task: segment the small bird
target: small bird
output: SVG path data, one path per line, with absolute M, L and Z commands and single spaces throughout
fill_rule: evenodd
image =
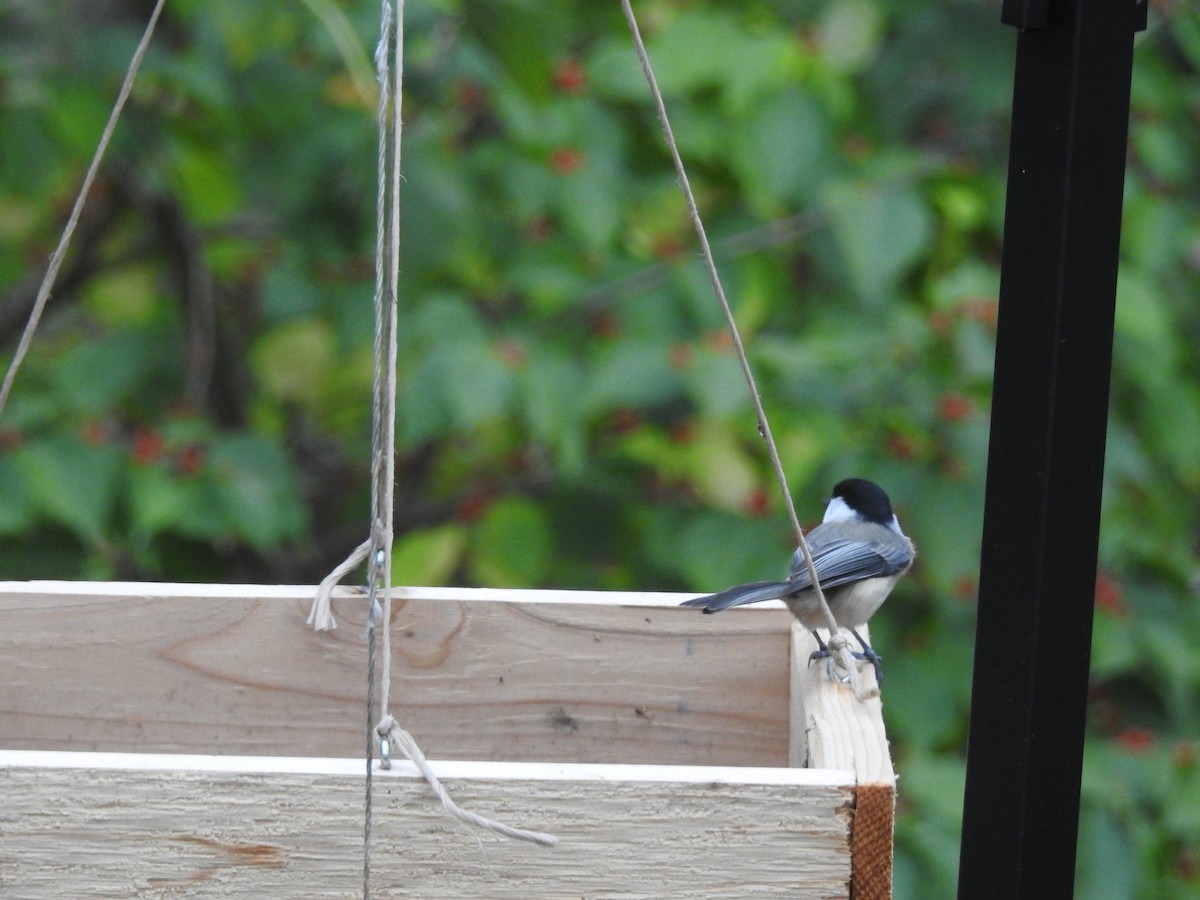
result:
M 878 680 L 882 682 L 882 660 L 857 632 L 882 605 L 899 579 L 910 569 L 916 553 L 913 543 L 902 531 L 884 490 L 869 480 L 854 478 L 837 483 L 827 504 L 822 523 L 805 535 L 822 592 L 838 626 L 848 628 L 864 649 L 853 656 L 872 663 Z M 802 552 L 798 549 L 792 559 L 790 575 L 786 581 L 764 581 L 734 586 L 720 592 L 685 601 L 682 606 L 699 607 L 709 614 L 735 606 L 781 598 L 796 618 L 815 635 L 819 648 L 810 659 L 827 658 L 832 655 L 816 630 L 827 626 L 813 591 L 809 571 Z

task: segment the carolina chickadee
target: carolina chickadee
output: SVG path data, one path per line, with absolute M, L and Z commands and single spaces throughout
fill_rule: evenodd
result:
M 817 576 L 830 610 L 838 625 L 849 629 L 862 646 L 862 653 L 854 652 L 855 657 L 873 663 L 878 681 L 882 680 L 882 660 L 854 629 L 866 622 L 883 603 L 900 577 L 908 571 L 916 554 L 913 542 L 902 532 L 886 493 L 871 481 L 855 478 L 838 482 L 827 504 L 823 522 L 806 535 Z M 789 578 L 785 581 L 763 581 L 731 587 L 721 592 L 685 601 L 684 606 L 700 607 L 709 614 L 734 606 L 782 598 L 796 618 L 815 635 L 820 649 L 812 654 L 812 659 L 830 657 L 830 652 L 816 630 L 827 626 L 811 587 L 809 571 L 800 549 L 793 556 Z

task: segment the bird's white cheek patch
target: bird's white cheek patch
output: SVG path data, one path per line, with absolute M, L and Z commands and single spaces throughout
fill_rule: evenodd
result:
M 827 505 L 823 519 L 823 523 L 837 522 L 842 521 L 855 521 L 861 519 L 861 516 L 857 513 L 840 497 L 833 497 Z

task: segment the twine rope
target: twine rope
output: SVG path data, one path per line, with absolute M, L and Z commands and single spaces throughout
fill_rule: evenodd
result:
M 390 769 L 393 746 L 412 761 L 446 811 L 459 820 L 506 837 L 551 846 L 558 844 L 554 835 L 514 828 L 459 807 L 449 796 L 412 735 L 402 728 L 390 713 L 391 661 L 391 552 L 394 530 L 395 460 L 395 429 L 397 382 L 397 304 L 400 250 L 400 205 L 404 30 L 404 1 L 397 0 L 395 15 L 390 0 L 382 0 L 380 34 L 375 60 L 380 91 L 376 122 L 379 136 L 377 175 L 374 367 L 372 395 L 372 453 L 371 472 L 372 524 L 370 536 L 321 582 L 307 621 L 318 631 L 337 628 L 331 607 L 332 588 L 363 561 L 367 560 L 368 610 L 367 765 L 364 835 L 364 900 L 369 900 L 372 797 L 375 743 L 378 739 L 381 769 Z M 379 701 L 380 719 L 373 729 L 376 656 L 380 656 Z M 381 625 L 380 650 L 376 653 L 376 627 Z
M 675 140 L 663 97 L 654 75 L 630 0 L 622 0 L 622 6 L 640 64 L 653 98 L 657 115 L 668 150 L 672 158 L 713 291 L 724 315 L 739 363 L 755 409 L 759 434 L 763 438 L 796 540 L 805 562 L 816 599 L 830 634 L 827 644 L 831 652 L 857 695 L 861 696 L 858 681 L 858 666 L 846 638 L 841 635 L 820 585 L 813 559 L 797 515 L 777 448 L 746 351 L 714 261 L 713 254 L 684 165 Z
M 151 14 L 141 39 L 132 57 L 116 99 L 80 188 L 56 249 L 51 256 L 25 327 L 0 389 L 0 415 L 2 415 L 18 371 L 29 350 L 89 193 L 125 105 L 166 1 L 158 0 Z
M 461 821 L 506 837 L 552 847 L 558 845 L 558 838 L 551 834 L 515 828 L 463 809 L 456 804 L 446 791 L 411 734 L 401 728 L 392 716 L 385 714 L 377 727 L 377 734 L 391 746 L 399 747 L 423 776 L 448 813 Z

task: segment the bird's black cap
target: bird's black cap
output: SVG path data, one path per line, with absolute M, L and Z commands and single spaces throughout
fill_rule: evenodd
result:
M 832 496 L 841 498 L 849 507 L 867 520 L 884 525 L 891 523 L 894 514 L 888 496 L 884 490 L 872 481 L 858 478 L 841 480 L 833 489 Z

